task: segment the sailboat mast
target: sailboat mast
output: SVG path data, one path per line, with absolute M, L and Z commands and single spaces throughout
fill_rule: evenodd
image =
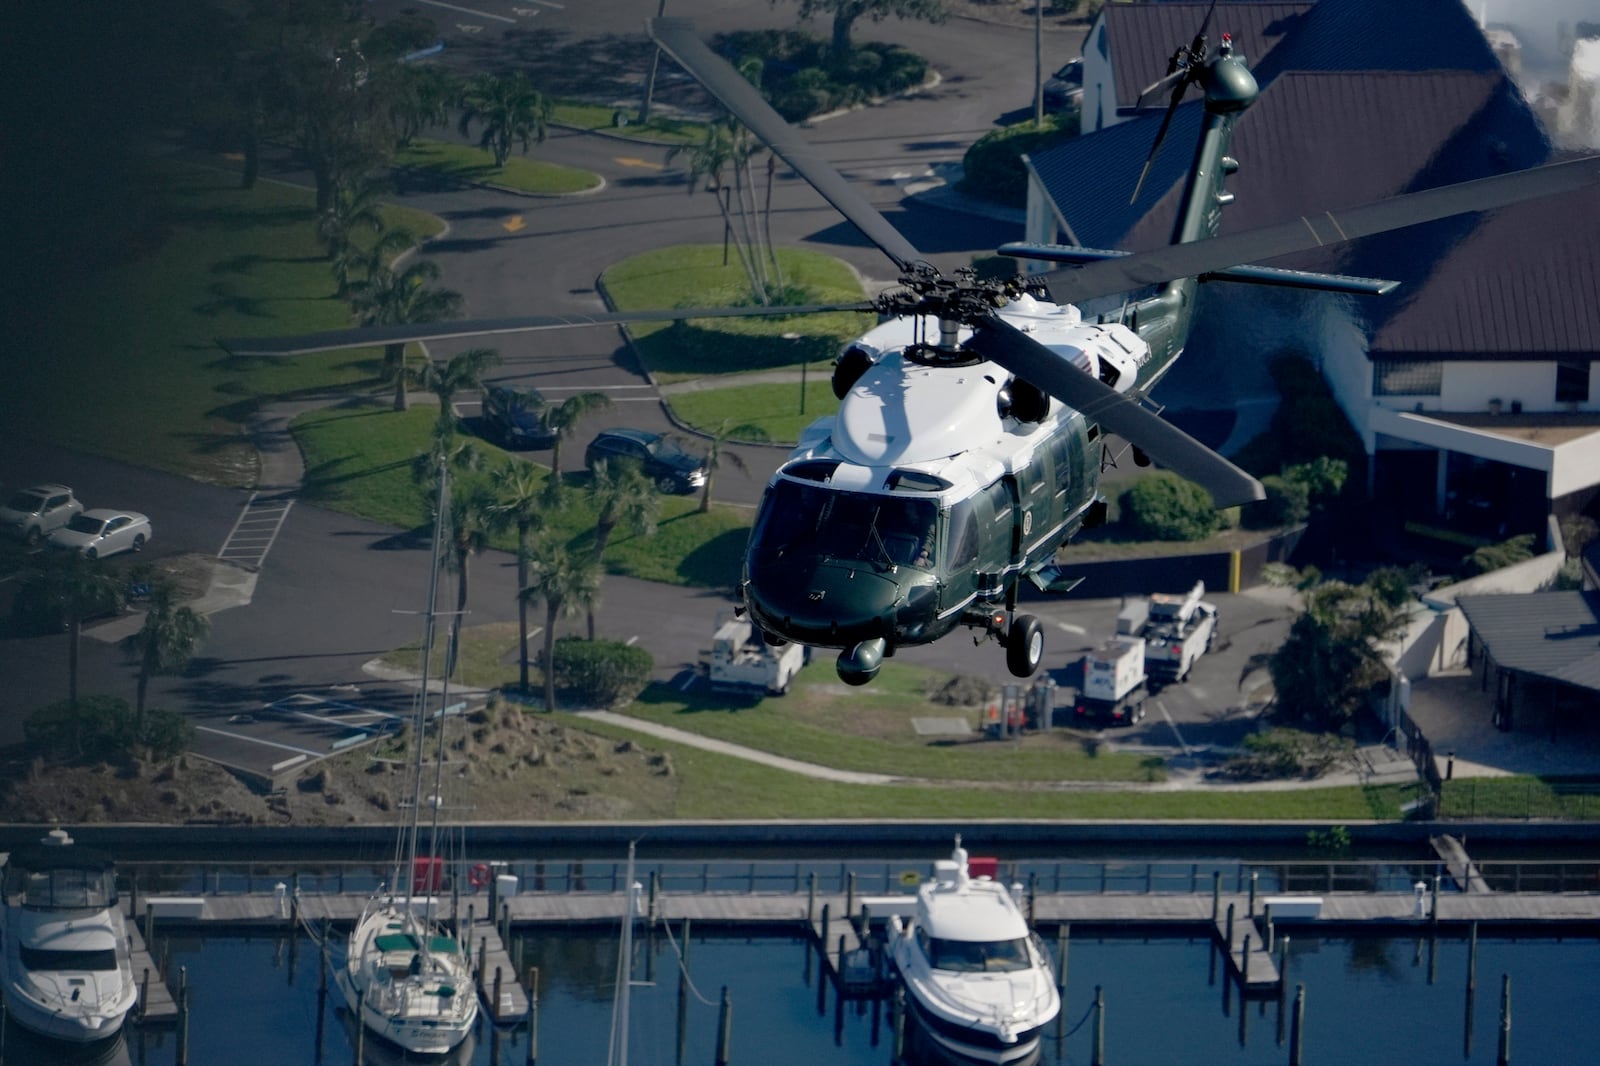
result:
M 429 575 L 428 601 L 422 655 L 421 688 L 415 703 L 413 749 L 412 804 L 402 868 L 396 870 L 396 878 L 403 877 L 408 914 L 415 887 L 414 877 L 422 798 L 423 757 L 422 746 L 425 733 L 430 664 L 435 635 L 440 563 L 444 547 L 444 531 L 449 512 L 449 484 L 447 463 L 441 461 L 439 467 L 437 501 Z

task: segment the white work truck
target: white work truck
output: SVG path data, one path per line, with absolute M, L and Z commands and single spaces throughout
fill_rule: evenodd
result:
M 1141 632 L 1146 646 L 1146 667 L 1152 678 L 1163 681 L 1182 681 L 1186 679 L 1195 661 L 1209 649 L 1214 641 L 1218 622 L 1218 609 L 1202 599 L 1206 590 L 1203 582 L 1197 582 L 1187 594 L 1152 594 L 1148 599 L 1148 613 Z
M 780 696 L 787 692 L 794 677 L 805 663 L 804 646 L 791 643 L 776 647 L 768 645 L 757 626 L 745 619 L 733 618 L 722 622 L 716 630 L 709 655 L 707 675 L 713 689 L 734 692 L 760 692 Z
M 1082 661 L 1082 682 L 1073 713 L 1074 722 L 1080 724 L 1132 725 L 1144 717 L 1147 679 L 1145 661 L 1146 645 L 1141 636 L 1118 635 L 1087 654 Z

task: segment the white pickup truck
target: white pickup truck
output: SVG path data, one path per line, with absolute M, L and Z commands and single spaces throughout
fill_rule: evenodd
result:
M 1210 648 L 1215 638 L 1219 615 L 1216 606 L 1202 599 L 1205 593 L 1204 582 L 1199 582 L 1186 594 L 1152 594 L 1148 599 L 1148 612 L 1141 630 L 1146 646 L 1146 667 L 1153 679 L 1180 682 L 1186 679 L 1195 661 Z
M 724 691 L 761 692 L 774 695 L 786 694 L 793 678 L 805 663 L 805 649 L 801 645 L 790 643 L 775 647 L 768 644 L 757 627 L 747 619 L 733 618 L 721 623 L 715 633 L 709 655 L 707 675 L 713 689 Z

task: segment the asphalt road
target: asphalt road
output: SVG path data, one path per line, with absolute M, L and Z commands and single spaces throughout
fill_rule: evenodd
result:
M 362 670 L 369 659 L 421 635 L 427 539 L 297 503 L 288 513 L 254 584 L 249 604 L 214 613 L 203 654 L 183 676 L 153 682 L 151 703 L 185 708 L 205 731 L 203 742 L 225 758 L 269 764 L 324 747 L 347 731 L 339 707 L 293 703 L 308 697 L 351 703 L 378 713 L 403 712 L 413 693 Z M 594 280 L 607 265 L 636 252 L 666 245 L 720 240 L 721 220 L 709 195 L 688 195 L 683 175 L 665 166 L 664 149 L 558 131 L 536 152 L 540 157 L 597 171 L 608 184 L 594 195 L 549 200 L 402 179 L 403 201 L 443 217 L 450 229 L 424 252 L 442 267 L 442 284 L 466 294 L 468 315 L 601 310 Z M 895 22 L 861 26 L 861 36 L 901 40 L 931 58 L 944 80 L 925 96 L 844 114 L 813 127 L 813 143 L 942 270 L 958 266 L 1021 232 L 994 221 L 909 204 L 904 194 L 956 159 L 973 139 L 1030 97 L 1032 34 L 965 21 L 941 27 Z M 57 480 L 73 485 L 89 505 L 127 505 L 150 514 L 157 532 L 146 558 L 184 551 L 216 553 L 226 540 L 250 495 L 20 442 L 0 448 L 0 485 Z M 585 329 L 496 339 L 503 361 L 492 380 L 532 384 L 557 399 L 579 388 L 603 390 L 617 402 L 577 430 L 577 443 L 606 423 L 668 429 L 662 407 L 614 329 Z M 1190 683 L 1164 692 L 1160 711 L 1122 739 L 1176 747 L 1209 743 L 1239 701 L 1243 659 L 1281 637 L 1285 608 L 1246 597 L 1223 597 L 1222 649 L 1202 662 Z M 485 4 L 514 23 L 485 19 L 475 33 L 461 5 L 439 5 L 449 54 L 476 57 L 630 53 L 610 35 L 639 4 L 601 0 L 588 4 Z M 664 681 L 696 664 L 726 596 L 612 577 L 605 584 L 599 618 L 602 635 L 638 642 L 652 652 Z M 890 282 L 889 263 L 809 188 L 791 177 L 779 184 L 774 238 L 844 257 L 873 282 Z M 0 640 L 0 742 L 20 736 L 20 714 L 65 693 L 66 638 L 45 636 Z M 1070 661 L 1112 632 L 1117 603 L 1059 600 L 1036 605 L 1048 631 L 1047 660 L 1060 684 L 1074 684 Z M 934 646 L 904 650 L 903 660 L 1008 681 L 1002 648 L 957 634 Z M 513 619 L 514 565 L 509 555 L 492 552 L 473 562 L 472 624 Z M 763 4 L 678 0 L 671 13 L 696 16 L 709 29 L 740 25 L 790 25 L 793 16 Z M 133 672 L 116 647 L 90 633 L 81 647 L 84 689 L 133 694 Z M 783 453 L 776 449 L 742 449 L 749 473 L 726 469 L 718 474 L 719 497 L 752 505 Z M 437 358 L 471 344 L 435 345 Z M 274 703 L 290 711 L 262 715 Z

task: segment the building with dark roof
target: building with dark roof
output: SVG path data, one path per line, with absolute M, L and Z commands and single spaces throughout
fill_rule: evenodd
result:
M 1239 405 L 1256 369 L 1282 353 L 1304 354 L 1318 364 L 1368 452 L 1368 488 L 1387 513 L 1417 530 L 1442 526 L 1490 541 L 1518 532 L 1543 533 L 1546 517 L 1590 510 L 1600 493 L 1600 391 L 1589 372 L 1600 342 L 1600 193 L 1591 190 L 1475 215 L 1461 216 L 1274 261 L 1274 266 L 1392 278 L 1402 284 L 1392 295 L 1378 298 L 1296 293 L 1225 284 L 1207 285 L 1185 363 L 1228 368 L 1179 406 Z M 1539 165 L 1552 159 L 1551 141 L 1461 0 L 1321 0 L 1312 4 L 1219 3 L 1208 36 L 1231 30 L 1262 85 L 1261 98 L 1238 123 L 1230 154 L 1240 162 L 1220 231 L 1227 234 L 1432 187 Z M 1142 251 L 1169 242 L 1201 113 L 1198 99 L 1180 106 L 1137 204 L 1126 203 L 1161 120 L 1161 111 L 1129 112 L 1140 88 L 1164 74 L 1168 55 L 1191 38 L 1208 4 L 1107 4 L 1085 40 L 1085 130 L 1108 116 L 1117 122 L 1031 157 L 1027 240 Z M 1106 106 L 1096 113 L 1090 59 L 1105 64 Z
M 1463 596 L 1457 601 L 1470 627 L 1468 662 L 1484 691 L 1492 694 L 1495 723 L 1504 730 L 1545 731 L 1556 737 L 1577 730 L 1593 730 L 1600 722 L 1600 592 L 1589 590 L 1506 595 Z

